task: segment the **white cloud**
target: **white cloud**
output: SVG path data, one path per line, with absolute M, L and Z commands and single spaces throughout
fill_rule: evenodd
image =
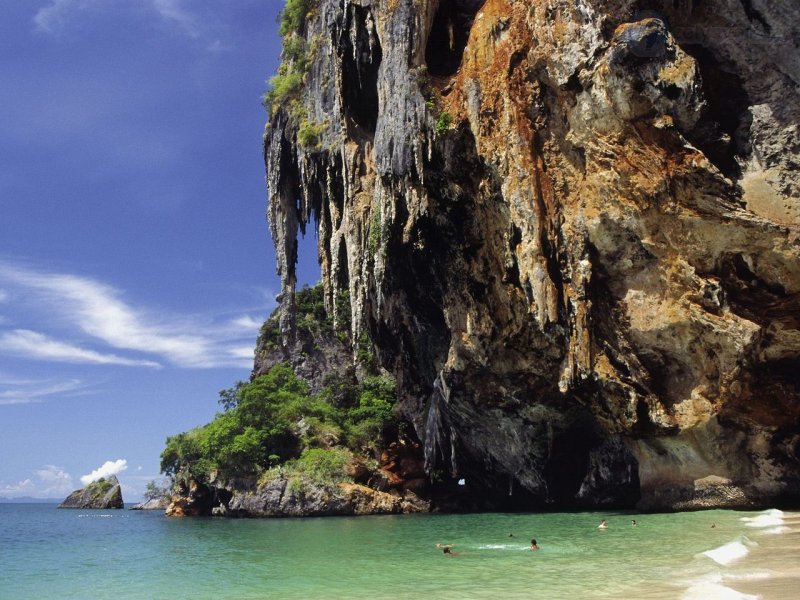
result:
M 153 7 L 165 21 L 176 23 L 189 36 L 195 38 L 200 36 L 201 30 L 199 22 L 197 17 L 186 9 L 185 9 L 181 0 L 151 0 Z
M 104 6 L 114 2 L 120 5 L 127 5 L 136 7 L 143 6 L 152 14 L 158 15 L 162 21 L 175 26 L 185 35 L 194 39 L 203 37 L 206 27 L 197 15 L 186 7 L 184 0 L 147 0 L 143 2 L 139 0 L 51 0 L 48 4 L 38 10 L 33 18 L 35 30 L 52 35 L 57 35 L 66 30 L 76 26 L 85 13 L 96 11 Z M 213 44 L 219 44 L 218 40 L 214 40 L 211 44 L 213 52 Z
M 263 324 L 263 320 L 259 320 L 249 315 L 244 315 L 230 321 L 231 326 L 246 331 L 257 334 Z
M 28 496 L 32 496 L 36 491 L 36 487 L 33 481 L 29 478 L 16 483 L 4 485 L 0 488 L 0 496 L 11 497 L 11 498 L 25 495 Z
M 60 381 L 43 380 L 39 381 L 34 380 L 28 381 L 0 380 L 0 405 L 25 404 L 36 402 L 48 397 L 73 396 L 82 392 L 86 386 L 81 380 L 75 379 Z
M 9 297 L 9 296 L 8 292 L 7 292 L 1 288 L 0 289 L 0 302 L 2 302 L 6 301 Z
M 36 29 L 42 32 L 53 34 L 58 33 L 66 27 L 77 12 L 84 11 L 97 4 L 97 0 L 52 0 L 48 5 L 38 10 L 33 19 Z
M 80 479 L 81 483 L 85 486 L 98 479 L 108 477 L 112 475 L 116 475 L 127 469 L 127 460 L 123 459 L 119 459 L 115 461 L 107 461 L 101 466 L 90 473 L 90 474 L 81 476 Z
M 75 487 L 71 476 L 65 472 L 63 468 L 52 465 L 47 465 L 35 472 L 40 481 L 40 489 L 42 494 L 46 496 L 55 495 L 68 494 L 75 489 Z
M 254 358 L 254 350 L 253 346 L 244 346 L 236 348 L 230 348 L 228 352 L 231 357 L 234 358 L 248 359 L 252 362 Z
M 206 315 L 172 315 L 134 307 L 121 299 L 122 294 L 114 288 L 89 278 L 68 274 L 38 272 L 0 262 L 0 283 L 17 288 L 13 290 L 29 310 L 32 306 L 51 319 L 56 314 L 68 328 L 77 328 L 86 335 L 113 348 L 158 356 L 179 367 L 190 368 L 234 367 L 245 368 L 252 367 L 252 350 L 245 356 L 240 349 L 245 343 L 252 348 L 260 323 L 248 316 L 219 324 Z M 0 336 L 0 348 L 6 347 L 31 358 L 153 367 L 159 365 L 156 361 L 120 356 L 88 348 L 86 343 L 53 340 L 45 334 L 25 329 L 17 329 Z
M 33 331 L 19 329 L 8 332 L 0 333 L 0 351 L 30 358 L 56 361 L 61 362 L 101 364 L 112 364 L 128 366 L 142 366 L 160 368 L 159 364 L 155 361 L 128 359 L 112 354 L 103 354 L 67 343 L 51 339 L 44 335 Z
M 65 496 L 75 490 L 75 486 L 72 477 L 61 467 L 53 465 L 46 465 L 34 472 L 37 479 L 27 478 L 15 484 L 4 485 L 0 486 L 0 496 L 11 497 L 11 498 L 23 496 L 53 498 Z

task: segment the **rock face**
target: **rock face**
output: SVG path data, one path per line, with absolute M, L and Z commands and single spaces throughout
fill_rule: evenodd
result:
M 538 2 L 503 0 L 320 0 L 300 34 L 314 50 L 299 99 L 305 119 L 320 126 L 319 144 L 298 144 L 298 110 L 274 109 L 265 137 L 270 222 L 282 283 L 284 348 L 292 345 L 297 234 L 310 222 L 316 227 L 327 306 L 336 313 L 345 290 L 350 304 L 352 340 L 368 333 L 383 367 L 394 373 L 403 396 L 400 409 L 423 442 L 427 474 L 445 483 L 464 478 L 470 501 L 482 507 L 635 506 L 664 509 L 800 502 L 800 9 L 793 0 L 545 0 Z
M 169 498 L 153 498 L 141 503 L 138 503 L 130 507 L 130 510 L 158 510 L 165 511 L 171 503 Z
M 192 480 L 182 484 L 175 495 L 171 498 L 165 512 L 167 516 L 179 517 L 190 516 L 210 516 L 215 508 L 223 506 L 230 500 L 232 493 L 227 489 L 221 486 L 208 485 Z
M 302 311 L 305 317 L 304 322 L 294 328 L 294 334 L 286 344 L 282 344 L 279 329 L 280 311 L 275 311 L 263 325 L 256 344 L 254 366 L 252 377 L 263 375 L 276 365 L 282 363 L 288 363 L 296 375 L 308 383 L 311 393 L 317 393 L 324 387 L 327 378 L 334 373 L 342 377 L 355 377 L 355 372 L 347 332 L 350 317 L 348 312 L 342 315 L 348 322 L 345 328 L 340 323 L 338 335 L 331 326 L 332 322 L 324 312 L 322 301 L 322 288 L 318 286 L 304 290 L 302 294 L 304 302 L 308 305 L 314 305 L 318 302 L 323 314 L 314 314 L 320 311 L 308 310 Z
M 124 508 L 124 503 L 122 497 L 120 483 L 114 475 L 107 478 L 103 478 L 91 483 L 84 488 L 73 492 L 60 504 L 58 508 L 99 509 L 120 509 Z
M 249 480 L 217 481 L 207 484 L 192 483 L 187 493 L 180 494 L 173 498 L 166 510 L 168 516 L 280 517 L 337 516 L 426 512 L 430 511 L 430 503 L 420 498 L 410 488 L 401 492 L 396 489 L 382 491 L 362 484 L 350 483 L 328 484 L 324 485 L 307 483 L 296 485 L 282 476 L 259 484 Z
M 376 490 L 361 484 L 343 483 L 333 486 L 311 486 L 295 489 L 284 479 L 278 478 L 251 490 L 238 489 L 227 506 L 222 508 L 218 513 L 226 516 L 271 517 L 337 516 L 379 514 L 392 514 L 429 511 L 429 505 L 412 494 L 402 496 Z
M 221 477 L 218 472 L 208 483 L 186 482 L 169 501 L 165 511 L 168 516 L 280 517 L 335 516 L 428 512 L 433 508 L 430 501 L 431 489 L 424 472 L 419 445 L 404 440 L 392 442 L 382 453 L 375 469 L 357 461 L 347 466 L 347 476 L 351 481 L 337 483 L 287 477 L 285 472 L 265 481 L 260 481 L 252 477 Z M 453 496 L 453 490 L 444 486 L 434 487 L 444 503 Z M 450 500 L 450 508 L 463 508 L 459 502 Z

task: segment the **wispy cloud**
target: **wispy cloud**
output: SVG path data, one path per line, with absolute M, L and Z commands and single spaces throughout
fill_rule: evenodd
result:
M 252 362 L 254 358 L 254 350 L 253 346 L 244 346 L 236 348 L 230 348 L 228 352 L 231 357 L 236 358 L 246 359 Z
M 264 322 L 259 320 L 250 315 L 243 315 L 230 321 L 230 325 L 235 328 L 238 328 L 245 331 L 258 331 Z
M 201 29 L 198 17 L 189 11 L 184 7 L 184 3 L 180 0 L 151 0 L 153 7 L 164 20 L 176 24 L 189 36 L 195 38 L 199 37 L 201 33 Z
M 196 12 L 189 9 L 183 0 L 134 0 L 50 0 L 50 2 L 38 10 L 33 18 L 34 27 L 37 31 L 52 35 L 58 35 L 65 31 L 78 26 L 87 14 L 97 11 L 112 4 L 137 8 L 142 7 L 151 14 L 160 18 L 162 22 L 172 25 L 182 34 L 194 39 L 208 37 L 208 30 L 211 24 L 205 23 Z M 213 51 L 219 51 L 220 41 L 209 39 L 208 48 Z
M 92 7 L 99 4 L 99 0 L 52 0 L 49 4 L 39 9 L 33 18 L 34 23 L 37 30 L 51 34 L 57 33 L 64 29 L 75 15 Z
M 96 480 L 118 474 L 127 469 L 127 459 L 118 459 L 114 461 L 107 461 L 89 474 L 81 476 L 80 479 L 81 483 L 85 486 Z
M 48 338 L 43 334 L 28 330 L 18 329 L 8 332 L 0 333 L 0 351 L 24 357 L 61 362 L 101 364 L 112 364 L 128 366 L 142 366 L 160 368 L 160 364 L 154 361 L 146 360 L 127 359 L 113 354 L 104 354 Z
M 80 379 L 68 379 L 70 380 L 58 381 L 44 380 L 40 381 L 32 380 L 0 380 L 0 405 L 25 404 L 37 402 L 49 397 L 76 395 L 85 392 L 86 386 Z
M 61 467 L 53 465 L 46 465 L 33 472 L 34 477 L 25 479 L 13 484 L 0 484 L 0 496 L 11 497 L 29 496 L 34 497 L 62 497 L 72 492 L 75 488 L 73 478 Z
M 221 323 L 207 315 L 173 315 L 135 307 L 122 299 L 122 293 L 113 287 L 89 278 L 70 274 L 48 273 L 0 262 L 0 284 L 15 288 L 15 296 L 24 297 L 24 301 L 38 309 L 43 315 L 58 316 L 67 329 L 77 329 L 96 343 L 100 342 L 117 350 L 136 352 L 150 357 L 146 359 L 119 355 L 88 348 L 86 342 L 58 341 L 48 334 L 20 328 L 0 334 L 0 348 L 31 358 L 102 364 L 157 367 L 160 363 L 152 357 L 157 357 L 178 367 L 191 368 L 233 367 L 244 368 L 252 365 L 252 347 L 261 323 L 250 316 L 240 316 Z M 244 345 L 251 347 L 247 356 L 241 350 Z

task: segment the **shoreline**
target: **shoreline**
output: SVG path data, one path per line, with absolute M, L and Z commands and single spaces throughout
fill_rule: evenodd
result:
M 747 557 L 743 560 L 740 568 L 746 569 L 746 573 L 733 575 L 724 579 L 728 587 L 744 594 L 751 595 L 762 600 L 796 600 L 800 592 L 800 512 L 784 512 L 781 518 L 782 523 L 754 530 L 752 534 L 746 535 L 750 551 Z

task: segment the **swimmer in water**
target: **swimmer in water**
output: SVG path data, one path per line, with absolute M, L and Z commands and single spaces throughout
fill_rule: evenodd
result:
M 532 539 L 531 542 L 530 550 L 539 550 L 540 548 L 537 543 L 536 539 Z
M 637 523 L 635 519 L 632 519 L 631 521 L 631 525 L 634 527 L 638 526 L 637 525 Z
M 453 556 L 458 556 L 462 553 L 452 551 L 453 545 L 449 544 L 441 544 L 437 543 L 435 547 L 442 549 L 444 555 Z
M 608 527 L 607 521 L 606 520 L 602 520 L 600 524 L 598 525 L 598 529 L 607 529 Z

